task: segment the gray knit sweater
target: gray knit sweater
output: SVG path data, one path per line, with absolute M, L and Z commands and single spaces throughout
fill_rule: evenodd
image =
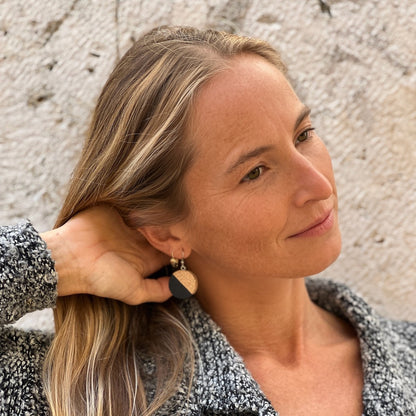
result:
M 0 330 L 0 415 L 49 415 L 48 407 L 42 390 L 41 375 L 42 364 L 52 336 L 39 332 L 26 332 L 7 326 L 28 312 L 54 306 L 56 299 L 56 275 L 53 262 L 44 243 L 30 223 L 12 227 L 0 227 L 0 317 L 2 326 Z M 406 322 L 397 322 L 381 318 L 360 298 L 343 285 L 324 280 L 310 279 L 308 285 L 310 296 L 320 306 L 348 320 L 356 330 L 360 341 L 364 375 L 363 406 L 365 415 L 415 416 L 416 388 L 416 325 Z M 200 307 L 195 298 L 183 302 L 181 307 L 191 326 L 200 357 L 190 396 L 184 384 L 160 411 L 159 415 L 278 415 L 244 365 L 242 360 L 213 321 Z

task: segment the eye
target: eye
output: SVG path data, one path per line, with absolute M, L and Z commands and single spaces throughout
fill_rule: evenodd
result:
M 258 166 L 252 170 L 243 178 L 242 182 L 246 182 L 253 181 L 257 179 L 261 176 L 264 171 L 264 167 L 262 166 Z
M 301 132 L 297 138 L 295 144 L 301 143 L 311 138 L 312 134 L 315 129 L 311 127 Z

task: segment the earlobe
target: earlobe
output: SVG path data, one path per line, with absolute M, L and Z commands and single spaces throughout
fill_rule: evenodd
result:
M 194 273 L 193 273 L 186 268 L 184 259 L 190 255 L 191 249 L 189 245 L 185 243 L 185 239 L 180 237 L 180 232 L 175 227 L 151 226 L 145 226 L 138 229 L 147 240 L 153 247 L 171 257 L 171 266 L 177 270 L 172 273 L 169 279 L 169 288 L 173 296 L 179 299 L 185 299 L 195 294 L 198 287 L 198 280 Z

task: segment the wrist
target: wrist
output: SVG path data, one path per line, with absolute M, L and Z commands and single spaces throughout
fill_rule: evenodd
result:
M 58 296 L 65 296 L 80 293 L 85 293 L 84 290 L 81 277 L 76 266 L 76 259 L 70 248 L 67 240 L 61 227 L 41 234 L 40 235 L 45 242 L 55 264 L 55 268 L 58 278 L 57 286 Z

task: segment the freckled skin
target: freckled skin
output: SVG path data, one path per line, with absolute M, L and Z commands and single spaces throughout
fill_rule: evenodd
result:
M 310 133 L 308 139 L 302 142 L 297 140 L 301 133 L 312 126 L 310 118 L 306 117 L 294 131 L 294 123 L 304 107 L 282 74 L 272 65 L 260 57 L 247 55 L 234 58 L 230 69 L 218 75 L 203 87 L 196 99 L 189 137 L 196 145 L 196 156 L 192 166 L 185 176 L 185 184 L 191 207 L 191 214 L 182 225 L 185 245 L 193 251 L 186 262 L 199 278 L 202 292 L 207 282 L 221 282 L 221 290 L 229 286 L 230 290 L 243 282 L 249 287 L 258 284 L 259 280 L 267 285 L 267 279 L 304 277 L 322 271 L 336 259 L 340 252 L 341 242 L 337 219 L 337 197 L 331 161 L 324 144 L 315 133 Z M 322 235 L 308 238 L 291 238 L 330 209 L 334 210 L 335 221 L 331 229 Z M 260 146 L 271 147 L 267 151 L 249 160 L 227 174 L 228 169 L 241 154 Z
M 264 59 L 252 54 L 233 58 L 229 69 L 216 76 L 202 88 L 196 98 L 187 138 L 196 150 L 193 164 L 185 174 L 184 183 L 190 205 L 190 215 L 183 222 L 173 225 L 154 242 L 166 253 L 183 251 L 188 268 L 198 276 L 198 301 L 220 327 L 272 404 L 282 414 L 332 415 L 336 414 L 361 415 L 362 378 L 359 343 L 352 327 L 345 321 L 321 309 L 311 301 L 302 278 L 322 271 L 336 259 L 340 252 L 341 241 L 337 218 L 337 197 L 331 161 L 323 142 L 311 129 L 311 121 L 305 109 L 282 74 Z M 296 128 L 296 120 L 304 114 Z
M 321 272 L 339 256 L 341 241 L 337 218 L 337 196 L 330 156 L 318 135 L 311 131 L 312 124 L 307 112 L 282 74 L 271 64 L 256 55 L 241 55 L 230 60 L 228 69 L 207 82 L 196 96 L 186 137 L 195 149 L 193 163 L 184 176 L 184 184 L 190 206 L 190 215 L 181 222 L 163 227 L 147 227 L 142 230 L 153 245 L 166 254 L 182 253 L 188 268 L 198 276 L 197 300 L 218 325 L 273 405 L 282 414 L 332 415 L 337 414 L 361 415 L 362 378 L 359 343 L 353 328 L 345 321 L 320 308 L 310 300 L 303 277 Z

